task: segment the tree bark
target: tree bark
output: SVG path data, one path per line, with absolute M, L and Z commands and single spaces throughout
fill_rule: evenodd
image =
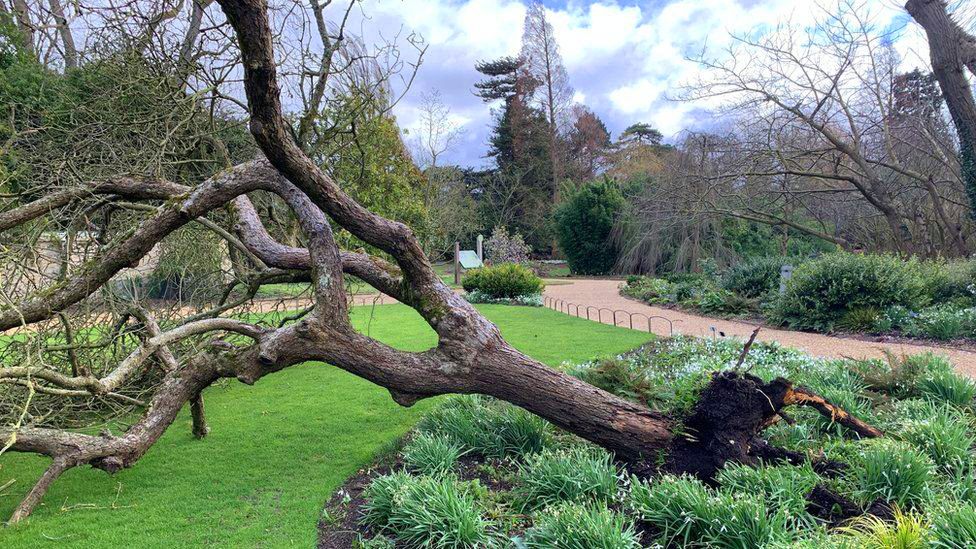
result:
M 971 213 L 976 217 L 976 99 L 965 71 L 966 67 L 976 75 L 976 38 L 970 35 L 948 14 L 946 1 L 941 0 L 909 0 L 904 7 L 925 30 L 929 46 L 932 69 L 938 81 L 960 141 L 960 161 L 963 178 L 971 204 Z
M 206 437 L 209 433 L 210 429 L 206 422 L 202 392 L 198 392 L 190 402 L 190 408 L 192 420 L 192 434 L 198 439 Z
M 16 507 L 8 521 L 9 525 L 15 523 L 25 518 L 31 514 L 33 510 L 40 502 L 52 483 L 69 467 L 66 460 L 62 458 L 55 458 L 29 492 Z
M 953 224 L 949 218 L 945 210 L 942 197 L 939 194 L 932 177 L 930 176 L 924 180 L 927 192 L 928 192 L 939 220 L 944 228 L 949 233 L 953 243 L 955 245 L 960 257 L 966 257 L 969 253 L 959 224 Z
M 190 72 L 189 66 L 193 60 L 193 50 L 196 44 L 201 28 L 202 21 L 205 9 L 212 3 L 212 0 L 193 0 L 192 4 L 190 20 L 180 48 L 178 61 L 179 69 L 187 74 Z
M 49 4 L 51 13 L 55 20 L 55 24 L 62 43 L 63 53 L 65 68 L 69 70 L 78 66 L 78 54 L 70 27 L 64 13 L 60 0 L 49 0 Z
M 24 38 L 26 48 L 28 52 L 34 54 L 34 33 L 36 29 L 30 17 L 30 12 L 27 4 L 25 0 L 12 0 L 12 6 L 17 25 Z

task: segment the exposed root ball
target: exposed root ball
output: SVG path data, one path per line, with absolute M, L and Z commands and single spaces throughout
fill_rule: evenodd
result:
M 684 426 L 684 431 L 676 440 L 669 459 L 663 469 L 668 472 L 691 474 L 705 481 L 711 481 L 719 470 L 729 461 L 755 466 L 761 461 L 800 463 L 806 458 L 801 454 L 774 447 L 759 437 L 761 431 L 783 416 L 782 408 L 791 405 L 808 406 L 844 425 L 861 437 L 874 437 L 882 435 L 879 430 L 857 419 L 819 395 L 807 389 L 796 387 L 788 380 L 779 377 L 766 384 L 758 377 L 733 371 L 716 373 L 708 386 L 704 389 Z M 835 473 L 842 470 L 843 464 L 827 462 L 817 464 L 823 471 Z
M 665 470 L 677 473 L 688 473 L 707 481 L 713 479 L 717 471 L 729 461 L 755 466 L 760 460 L 752 451 L 761 430 L 782 407 L 784 398 L 793 386 L 787 381 L 779 378 L 767 384 L 757 377 L 733 372 L 720 372 L 714 376 L 711 382 L 702 392 L 696 405 L 684 426 L 684 432 L 678 437 Z

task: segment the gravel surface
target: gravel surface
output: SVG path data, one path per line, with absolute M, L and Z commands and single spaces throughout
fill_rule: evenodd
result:
M 610 309 L 649 316 L 660 316 L 672 320 L 675 334 L 681 334 L 707 337 L 724 335 L 747 339 L 757 325 L 748 322 L 711 318 L 672 309 L 647 305 L 627 298 L 619 294 L 620 281 L 601 279 L 573 279 L 572 284 L 547 286 L 544 293 L 548 297 L 579 305 L 579 316 L 586 316 L 586 306 L 590 306 L 590 317 L 595 321 L 597 317 L 597 307 L 603 308 L 601 322 L 608 324 L 614 323 Z M 976 352 L 933 345 L 878 342 L 860 340 L 854 338 L 784 330 L 763 327 L 758 337 L 760 341 L 774 341 L 786 346 L 805 350 L 813 355 L 836 358 L 871 358 L 883 356 L 883 350 L 887 349 L 896 354 L 911 354 L 930 351 L 947 356 L 958 370 L 976 378 Z M 670 335 L 669 323 L 660 319 L 651 319 L 651 331 L 659 335 Z M 630 327 L 630 316 L 619 311 L 615 314 L 617 326 Z M 647 330 L 647 319 L 635 314 L 633 320 L 635 329 Z M 569 313 L 576 315 L 576 306 L 569 306 Z

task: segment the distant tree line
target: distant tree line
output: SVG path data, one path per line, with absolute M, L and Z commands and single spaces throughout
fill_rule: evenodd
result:
M 487 229 L 501 224 L 523 234 L 538 255 L 572 256 L 558 243 L 556 211 L 578 192 L 591 193 L 610 179 L 624 198 L 606 242 L 592 243 L 617 251 L 612 270 L 620 272 L 698 271 L 703 260 L 727 266 L 749 256 L 812 254 L 838 249 L 929 257 L 967 257 L 976 250 L 971 200 L 973 155 L 966 128 L 973 85 L 957 83 L 947 96 L 945 63 L 958 58 L 960 72 L 970 63 L 972 38 L 944 10 L 919 1 L 907 7 L 923 23 L 934 18 L 954 29 L 946 44 L 933 46 L 933 73 L 920 69 L 906 71 L 889 38 L 877 31 L 862 7 L 842 1 L 809 29 L 786 25 L 759 35 L 737 37 L 732 47 L 718 56 L 697 58 L 704 76 L 679 91 L 684 100 L 724 98 L 726 107 L 713 115 L 719 123 L 710 133 L 682 132 L 669 145 L 651 122 L 635 122 L 614 139 L 599 116 L 574 99 L 545 10 L 536 2 L 527 13 L 521 54 L 482 62 L 475 67 L 485 78 L 475 84 L 475 92 L 493 107 L 494 118 L 488 156 L 495 161 L 492 169 L 461 174 L 477 211 L 475 224 Z

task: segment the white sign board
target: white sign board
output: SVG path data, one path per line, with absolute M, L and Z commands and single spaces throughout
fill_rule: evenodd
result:
M 461 250 L 459 253 L 459 261 L 462 267 L 468 269 L 479 268 L 483 266 L 482 260 L 478 256 L 476 252 L 471 250 Z

